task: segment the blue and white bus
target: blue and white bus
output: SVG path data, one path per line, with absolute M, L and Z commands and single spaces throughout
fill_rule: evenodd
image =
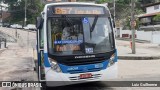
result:
M 45 81 L 48 86 L 58 86 L 86 82 L 99 81 L 103 81 L 113 79 L 117 77 L 117 51 L 115 46 L 115 42 L 113 30 L 113 20 L 110 13 L 109 9 L 105 5 L 95 4 L 72 2 L 68 3 L 56 3 L 46 4 L 42 13 L 40 17 L 37 17 L 37 41 L 38 63 L 38 73 L 40 81 Z M 54 83 L 50 83 L 50 81 L 66 81 L 68 82 Z

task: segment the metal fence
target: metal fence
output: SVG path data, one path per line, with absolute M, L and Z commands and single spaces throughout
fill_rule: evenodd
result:
M 0 31 L 0 38 L 5 39 L 6 39 L 6 42 L 14 42 L 12 43 L 16 42 L 16 39 L 12 36 L 11 36 L 8 34 L 4 33 Z

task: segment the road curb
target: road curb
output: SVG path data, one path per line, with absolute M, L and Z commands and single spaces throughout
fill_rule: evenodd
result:
M 135 42 L 140 43 L 150 43 L 150 41 L 145 40 L 135 39 Z M 130 38 L 116 38 L 116 40 L 128 41 L 132 41 L 131 40 Z
M 156 60 L 160 59 L 160 56 L 118 56 L 118 59 L 129 60 Z

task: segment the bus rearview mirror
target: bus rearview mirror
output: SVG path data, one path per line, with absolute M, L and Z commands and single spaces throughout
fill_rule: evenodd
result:
M 111 14 L 113 26 L 115 29 L 115 23 L 114 16 L 115 15 Z
M 37 17 L 36 22 L 36 27 L 37 29 L 41 29 L 43 25 L 43 21 L 42 17 Z

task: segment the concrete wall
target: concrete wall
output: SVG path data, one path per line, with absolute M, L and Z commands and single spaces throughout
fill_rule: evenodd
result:
M 148 32 L 142 31 L 137 31 L 137 39 L 142 40 L 146 40 L 152 42 L 150 43 L 160 44 L 160 31 L 146 31 Z
M 137 36 L 137 39 L 142 40 L 146 40 L 151 42 L 152 43 L 160 44 L 160 31 L 138 31 L 136 32 Z M 146 8 L 146 14 L 160 12 L 160 7 L 160 3 L 159 6 L 158 4 L 159 8 L 157 9 L 154 8 L 154 6 L 150 6 Z M 123 30 L 122 32 L 124 32 Z M 126 33 L 127 33 L 127 32 L 126 31 Z
M 122 39 L 122 36 L 126 34 L 131 35 L 131 30 L 121 30 L 120 32 L 120 36 Z M 128 38 L 129 38 L 129 37 L 128 36 Z
M 137 31 L 137 39 L 143 40 L 152 41 L 152 31 L 146 31 L 148 32 L 142 31 Z
M 160 31 L 154 31 L 153 34 L 152 39 L 152 43 L 159 44 L 160 44 Z
M 137 31 L 137 29 L 135 35 L 136 33 L 136 39 L 150 41 L 152 43 L 160 44 L 160 31 Z M 122 30 L 121 28 L 120 33 L 120 38 L 131 38 L 129 37 L 122 37 L 123 34 L 126 34 L 131 35 L 132 33 L 132 31 L 130 30 Z
M 144 32 L 146 31 L 137 31 L 136 29 L 136 33 L 135 33 L 137 37 L 136 38 L 136 39 L 143 40 L 152 41 L 152 31 Z M 123 34 L 127 34 L 132 35 L 132 31 L 130 30 L 120 30 L 120 38 L 124 38 L 122 36 Z

